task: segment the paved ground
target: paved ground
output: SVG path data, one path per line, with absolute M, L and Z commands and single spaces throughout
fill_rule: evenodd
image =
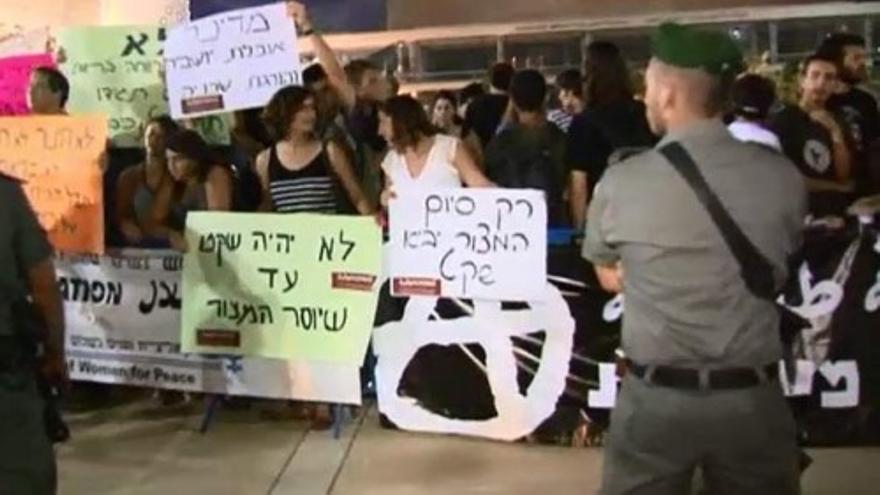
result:
M 75 439 L 60 448 L 61 495 L 175 495 L 180 493 L 221 495 L 256 494 L 352 495 L 469 494 L 591 494 L 596 492 L 602 459 L 601 449 L 577 449 L 504 444 L 458 438 L 404 433 L 380 429 L 375 409 L 370 408 L 350 425 L 338 441 L 328 432 L 309 431 L 305 423 L 266 421 L 255 411 L 221 410 L 211 430 L 205 436 L 196 432 L 202 415 L 198 406 L 163 408 L 148 400 L 141 400 L 109 409 L 72 416 Z M 810 452 L 817 460 L 805 477 L 805 495 L 868 495 L 880 493 L 880 449 L 835 449 Z

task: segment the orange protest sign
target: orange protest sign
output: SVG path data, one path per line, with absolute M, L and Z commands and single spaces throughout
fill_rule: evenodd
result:
M 79 253 L 104 253 L 102 172 L 100 162 L 105 151 L 107 132 L 107 120 L 105 116 L 92 116 L 12 117 L 0 118 L 0 172 L 24 181 L 23 187 L 54 247 L 60 251 Z

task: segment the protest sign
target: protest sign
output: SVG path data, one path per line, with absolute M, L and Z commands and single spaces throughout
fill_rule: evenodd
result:
M 51 29 L 47 26 L 26 30 L 21 26 L 17 25 L 13 26 L 5 26 L 0 22 L 0 57 L 9 57 L 27 54 L 47 53 L 51 51 Z M 4 28 L 11 28 L 8 30 Z
M 70 374 L 74 380 L 231 395 L 355 404 L 361 404 L 359 366 L 345 366 L 322 363 L 291 362 L 271 359 L 189 355 L 181 353 L 179 338 L 181 299 L 182 255 L 169 251 L 126 250 L 109 256 L 61 257 L 55 263 L 64 302 L 67 330 L 67 357 Z
M 109 116 L 109 134 L 115 147 L 142 147 L 145 122 L 151 118 L 168 112 L 164 86 L 162 80 L 162 43 L 164 39 L 164 29 L 156 26 L 113 26 L 109 27 L 81 27 L 67 29 L 61 34 L 60 44 L 63 49 L 64 59 L 60 66 L 70 81 L 71 93 L 68 109 L 71 113 L 103 113 Z
M 300 83 L 300 65 L 293 22 L 288 16 L 283 2 L 267 6 L 231 11 L 169 28 L 165 49 L 165 63 L 170 106 L 173 118 L 186 118 L 264 106 L 278 89 Z
M 0 59 L 0 116 L 29 114 L 27 94 L 31 73 L 36 67 L 47 66 L 51 67 L 55 65 L 52 56 L 48 54 L 37 54 L 16 56 Z
M 542 192 L 533 190 L 459 189 L 405 192 L 391 201 L 389 218 L 391 245 L 390 270 L 392 278 L 392 294 L 398 296 L 439 296 L 514 301 L 538 300 L 543 298 L 546 279 L 547 211 Z
M 22 180 L 25 192 L 55 248 L 61 251 L 102 253 L 104 248 L 102 173 L 99 164 L 105 149 L 108 122 L 101 116 L 47 116 L 43 117 L 12 117 L 0 118 L 0 172 Z
M 378 290 L 375 283 L 381 266 L 381 232 L 372 218 L 307 214 L 291 215 L 215 213 L 201 212 L 188 215 L 186 239 L 190 248 L 185 258 L 183 293 L 187 303 L 183 310 L 181 345 L 185 352 L 219 353 L 350 364 L 362 364 L 375 313 Z
M 139 23 L 150 23 L 165 27 L 189 20 L 189 0 L 153 0 L 138 2 L 124 2 L 116 0 L 106 0 L 101 3 L 101 25 L 129 25 Z

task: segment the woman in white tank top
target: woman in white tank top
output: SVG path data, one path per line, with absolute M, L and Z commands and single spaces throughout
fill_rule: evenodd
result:
M 387 206 L 387 199 L 395 193 L 417 189 L 436 189 L 466 187 L 495 187 L 481 171 L 468 151 L 457 138 L 436 133 L 420 103 L 408 95 L 390 98 L 380 109 L 379 117 L 380 121 L 379 132 L 389 144 L 389 150 L 381 166 L 386 178 L 386 187 L 382 197 L 383 206 Z

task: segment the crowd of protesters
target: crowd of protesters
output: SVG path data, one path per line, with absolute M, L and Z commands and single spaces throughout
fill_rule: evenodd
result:
M 166 116 L 153 119 L 145 125 L 143 151 L 110 149 L 108 178 L 108 240 L 113 246 L 184 248 L 182 232 L 187 212 L 199 210 L 378 214 L 395 189 L 409 187 L 489 186 L 542 189 L 547 197 L 550 227 L 583 229 L 592 191 L 609 165 L 655 144 L 625 56 L 612 42 L 596 41 L 587 47 L 584 68 L 561 71 L 552 86 L 546 75 L 532 69 L 518 70 L 504 61 L 490 68 L 485 86 L 474 82 L 458 92 L 442 91 L 421 100 L 391 92 L 396 83 L 370 60 L 355 60 L 344 66 L 308 19 L 304 6 L 292 1 L 289 8 L 301 36 L 312 39 L 317 61 L 303 70 L 303 85 L 280 89 L 265 108 L 235 112 L 229 147 L 210 147 L 188 122 L 175 122 Z M 831 35 L 802 63 L 798 99 L 788 102 L 778 99 L 772 81 L 756 74 L 743 74 L 734 84 L 728 111 L 731 132 L 739 138 L 778 149 L 792 160 L 808 180 L 811 213 L 816 217 L 843 216 L 854 199 L 880 191 L 876 163 L 880 154 L 880 115 L 875 98 L 860 86 L 868 79 L 864 39 L 846 33 Z M 58 70 L 42 68 L 34 72 L 28 97 L 35 114 L 63 114 L 70 86 Z M 557 108 L 547 109 L 550 100 L 559 102 Z
M 551 83 L 547 75 L 533 69 L 519 70 L 502 61 L 489 69 L 486 84 L 475 82 L 457 92 L 443 91 L 420 99 L 396 93 L 396 82 L 369 60 L 355 60 L 343 66 L 311 22 L 303 5 L 289 1 L 289 10 L 300 36 L 311 39 L 317 60 L 303 71 L 303 85 L 283 88 L 263 108 L 236 112 L 228 147 L 211 147 L 186 121 L 176 122 L 164 115 L 145 123 L 143 150 L 110 149 L 106 183 L 108 241 L 114 247 L 187 249 L 184 234 L 187 214 L 193 210 L 376 215 L 379 222 L 394 193 L 414 188 L 491 187 L 541 189 L 546 195 L 549 228 L 580 231 L 586 228 L 586 213 L 595 188 L 609 166 L 653 146 L 658 141 L 651 131 L 625 54 L 611 42 L 595 41 L 587 47 L 584 67 L 560 72 Z M 740 75 L 733 85 L 728 110 L 729 131 L 735 136 L 787 155 L 807 180 L 811 217 L 838 226 L 855 199 L 880 193 L 880 115 L 875 98 L 861 86 L 868 80 L 865 40 L 846 33 L 830 35 L 802 64 L 798 99 L 782 102 L 770 80 L 754 73 Z M 43 67 L 33 73 L 28 96 L 33 114 L 64 114 L 70 88 L 62 72 Z M 559 105 L 548 110 L 551 99 Z

